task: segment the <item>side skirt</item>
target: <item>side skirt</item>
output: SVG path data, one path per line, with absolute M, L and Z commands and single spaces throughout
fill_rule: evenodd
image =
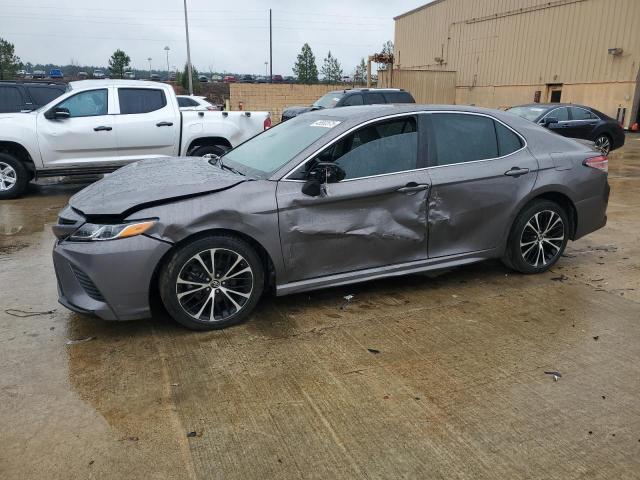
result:
M 391 265 L 320 277 L 283 284 L 276 286 L 276 296 L 281 296 L 306 291 L 351 284 L 384 278 L 411 274 L 454 267 L 474 263 L 493 258 L 499 257 L 497 249 L 485 250 L 449 256 Z

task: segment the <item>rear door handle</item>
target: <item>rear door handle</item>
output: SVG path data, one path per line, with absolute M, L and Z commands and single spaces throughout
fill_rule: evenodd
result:
M 512 167 L 512 168 L 504 173 L 504 175 L 516 177 L 518 177 L 522 175 L 528 174 L 530 170 L 527 168 Z
M 172 122 L 164 121 L 156 124 L 157 127 L 169 126 L 173 126 L 173 124 Z
M 94 131 L 98 132 L 99 131 L 111 131 L 112 129 L 112 127 L 108 126 L 99 126 L 94 128 Z
M 414 182 L 411 182 L 409 183 L 403 187 L 398 188 L 396 191 L 402 193 L 410 193 L 425 190 L 430 186 L 426 184 L 418 184 Z

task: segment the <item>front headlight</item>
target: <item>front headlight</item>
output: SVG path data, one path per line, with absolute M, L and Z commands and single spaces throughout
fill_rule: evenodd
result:
M 156 220 L 145 220 L 147 221 L 117 224 L 99 224 L 85 223 L 72 234 L 67 238 L 71 241 L 102 241 L 126 238 L 142 234 L 151 228 L 156 222 Z

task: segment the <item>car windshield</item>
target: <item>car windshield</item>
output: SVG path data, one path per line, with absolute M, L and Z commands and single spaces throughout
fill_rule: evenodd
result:
M 548 109 L 541 106 L 519 106 L 513 107 L 506 111 L 526 119 L 530 121 L 534 121 Z
M 229 166 L 246 175 L 259 178 L 266 178 L 291 160 L 297 155 L 341 122 L 333 119 L 314 120 L 304 116 L 300 116 L 282 123 L 256 136 L 240 145 L 223 156 L 222 161 L 224 165 Z
M 340 100 L 344 95 L 343 93 L 337 93 L 329 93 L 323 96 L 314 103 L 312 107 L 321 108 L 333 108 Z

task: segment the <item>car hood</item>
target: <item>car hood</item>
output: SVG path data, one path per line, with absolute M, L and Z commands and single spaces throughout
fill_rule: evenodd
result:
M 294 106 L 290 107 L 288 107 L 283 111 L 283 115 L 284 114 L 291 117 L 294 116 L 311 111 L 314 108 L 311 106 Z
M 144 160 L 124 167 L 106 176 L 101 180 L 87 187 L 70 198 L 69 202 L 70 206 L 86 216 L 103 217 L 123 217 L 143 208 L 180 199 L 224 190 L 247 181 L 247 177 L 224 170 L 209 163 L 208 159 L 196 157 L 175 157 Z

